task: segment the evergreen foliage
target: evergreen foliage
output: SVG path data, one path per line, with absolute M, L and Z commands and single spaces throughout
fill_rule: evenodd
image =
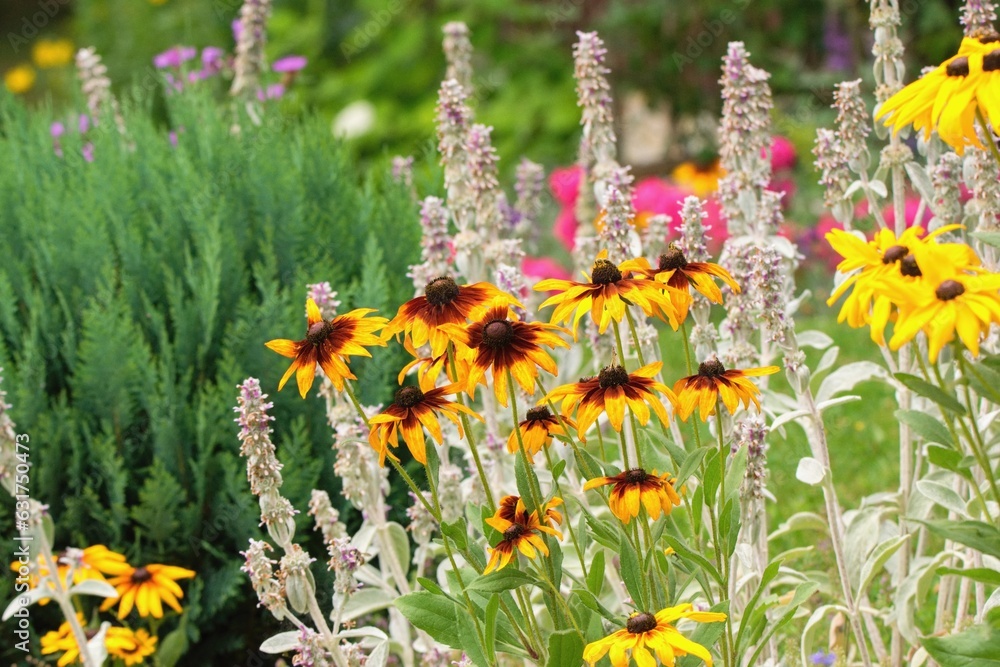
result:
M 126 135 L 120 136 L 110 115 L 84 138 L 72 131 L 60 138 L 62 157 L 54 149 L 48 113 L 30 113 L 6 97 L 0 103 L 0 361 L 19 431 L 30 434 L 32 446 L 31 495 L 51 506 L 58 548 L 103 543 L 128 555 L 131 563 L 165 562 L 195 569 L 199 575 L 188 587 L 184 617 L 160 630 L 161 641 L 177 626 L 161 653 L 188 651 L 179 664 L 243 664 L 262 636 L 254 624 L 268 621 L 258 612 L 237 553 L 260 534 L 231 417 L 238 383 L 249 374 L 270 379 L 280 457 L 288 463 L 283 491 L 301 511 L 302 526 L 311 487 L 333 489 L 331 438 L 320 401 L 299 399 L 294 384 L 278 395 L 276 383 L 289 362 L 264 348 L 266 339 L 303 336 L 306 284 L 327 280 L 340 292 L 341 312 L 361 305 L 389 310 L 413 295 L 405 268 L 419 258 L 419 227 L 411 195 L 382 173 L 360 174 L 322 120 L 284 117 L 267 108 L 260 127 L 207 97 L 188 92 L 167 98 L 166 113 L 177 133 L 176 147 L 155 120 L 148 94 L 123 108 Z M 366 404 L 387 401 L 405 353 L 394 345 L 356 368 Z M 55 610 L 35 607 L 35 629 L 55 629 Z M 0 507 L 0 532 L 13 534 L 10 507 Z M 94 162 L 82 159 L 83 141 L 93 141 Z M 10 599 L 10 578 L 4 575 L 0 598 Z M 2 648 L 0 658 L 15 659 Z

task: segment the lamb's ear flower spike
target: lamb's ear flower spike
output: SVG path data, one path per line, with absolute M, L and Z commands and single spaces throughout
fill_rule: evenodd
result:
M 279 392 L 291 376 L 295 372 L 301 397 L 305 398 L 313 383 L 317 362 L 339 392 L 344 389 L 344 379 L 356 379 L 346 362 L 350 355 L 371 357 L 365 346 L 386 346 L 386 341 L 374 334 L 387 325 L 388 319 L 381 317 L 367 317 L 375 309 L 357 309 L 325 321 L 315 301 L 309 298 L 306 305 L 307 325 L 306 337 L 301 340 L 275 339 L 265 343 L 269 349 L 294 360 L 279 382 Z

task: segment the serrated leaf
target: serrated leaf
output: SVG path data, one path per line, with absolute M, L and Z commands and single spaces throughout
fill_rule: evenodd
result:
M 419 591 L 399 597 L 395 601 L 395 606 L 414 626 L 424 631 L 433 638 L 441 643 L 456 649 L 465 649 L 460 639 L 458 627 L 458 615 L 468 617 L 466 608 L 459 610 L 451 600 L 428 592 Z
M 452 523 L 441 522 L 441 532 L 451 540 L 459 550 L 464 551 L 468 546 L 468 537 L 467 526 L 464 517 L 460 517 Z
M 895 412 L 896 419 L 910 426 L 912 430 L 929 443 L 937 443 L 954 447 L 954 442 L 946 426 L 933 416 L 922 411 L 900 409 Z
M 904 373 L 896 373 L 893 377 L 915 393 L 936 403 L 943 408 L 960 415 L 965 415 L 966 409 L 957 399 L 940 388 L 927 382 L 921 378 L 916 376 Z

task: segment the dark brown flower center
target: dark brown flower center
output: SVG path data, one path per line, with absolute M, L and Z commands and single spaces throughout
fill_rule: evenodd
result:
M 548 408 L 544 406 L 528 409 L 526 416 L 526 421 L 539 421 L 548 419 L 552 416 Z
M 1000 34 L 994 33 L 989 33 L 977 37 L 978 41 L 983 44 L 988 44 L 993 43 L 1000 42 Z
M 684 268 L 688 263 L 682 251 L 675 246 L 671 246 L 666 253 L 659 255 L 658 266 L 660 271 L 676 270 Z
M 654 615 L 647 613 L 639 613 L 633 615 L 628 618 L 626 626 L 629 633 L 636 634 L 640 634 L 652 631 L 657 627 L 657 622 Z
M 886 250 L 883 254 L 882 263 L 888 265 L 897 262 L 904 258 L 909 253 L 909 249 L 905 246 L 899 245 L 894 245 Z
M 900 262 L 900 273 L 905 276 L 912 277 L 921 277 L 922 273 L 916 261 L 915 257 L 911 254 L 907 254 Z
M 629 381 L 629 374 L 622 365 L 612 365 L 601 370 L 598 377 L 600 387 L 603 389 L 613 387 L 626 385 Z
M 132 582 L 136 584 L 140 584 L 150 580 L 153 576 L 146 567 L 139 567 L 134 570 L 130 577 Z
M 503 532 L 503 540 L 508 541 L 512 541 L 524 535 L 529 530 L 523 525 L 518 523 L 514 523 Z
M 1000 48 L 985 55 L 983 59 L 983 68 L 984 72 L 1000 70 Z
M 711 359 L 699 364 L 698 371 L 698 375 L 705 377 L 715 378 L 723 375 L 726 371 L 724 365 L 717 359 Z
M 454 301 L 460 295 L 460 288 L 451 277 L 443 276 L 434 279 L 427 284 L 425 288 L 425 296 L 428 302 L 433 305 L 439 307 L 444 306 Z
M 646 481 L 649 475 L 646 471 L 641 468 L 634 468 L 626 471 L 623 476 L 624 481 L 628 484 L 640 484 Z
M 610 284 L 622 280 L 622 275 L 618 268 L 611 262 L 605 259 L 598 259 L 593 266 L 591 279 L 593 284 Z
M 513 326 L 508 320 L 494 320 L 487 324 L 483 329 L 482 340 L 487 346 L 494 348 L 501 348 L 507 345 L 511 340 L 513 336 Z
M 961 56 L 951 61 L 946 67 L 946 72 L 948 76 L 955 77 L 961 77 L 968 76 L 970 71 L 968 58 L 965 56 Z
M 936 297 L 942 301 L 950 301 L 965 293 L 965 287 L 957 281 L 953 280 L 946 280 L 939 285 L 935 292 Z
M 98 634 L 99 630 L 97 629 L 84 629 L 84 633 L 85 637 L 89 640 L 94 638 Z
M 333 331 L 334 328 L 331 322 L 321 321 L 311 325 L 308 329 L 306 337 L 309 342 L 315 346 L 321 345 Z
M 424 397 L 423 392 L 418 387 L 409 386 L 400 389 L 395 393 L 394 402 L 396 406 L 403 408 L 409 408 L 419 403 Z

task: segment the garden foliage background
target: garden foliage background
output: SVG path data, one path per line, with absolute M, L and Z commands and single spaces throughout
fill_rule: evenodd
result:
M 277 378 L 285 364 L 261 343 L 300 326 L 305 284 L 329 280 L 345 306 L 377 307 L 388 313 L 413 294 L 405 269 L 420 257 L 417 209 L 408 189 L 389 176 L 388 157 L 415 154 L 421 192 L 441 191 L 432 140 L 434 105 L 445 62 L 439 48 L 441 26 L 451 19 L 468 22 L 476 49 L 477 116 L 492 126 L 503 172 L 511 172 L 522 154 L 551 168 L 573 162 L 579 130 L 570 49 L 577 29 L 599 30 L 608 45 L 616 99 L 641 90 L 652 104 L 666 102 L 676 121 L 718 112 L 718 62 L 729 39 L 741 39 L 773 75 L 778 127 L 806 157 L 817 127 L 828 122 L 831 85 L 847 77 L 869 76 L 865 2 L 840 0 L 812 3 L 808 12 L 795 0 L 584 2 L 364 0 L 278 0 L 270 26 L 269 56 L 304 54 L 311 60 L 292 91 L 270 109 L 262 125 L 233 136 L 221 88 L 164 97 L 152 57 L 175 44 L 232 46 L 231 23 L 241 4 L 235 0 L 12 0 L 0 6 L 0 70 L 28 64 L 35 40 L 65 38 L 77 46 L 95 45 L 109 67 L 135 151 L 121 151 L 116 137 L 99 131 L 87 135 L 99 160 L 83 161 L 81 137 L 68 133 L 56 155 L 49 126 L 82 106 L 71 66 L 39 70 L 30 89 L 0 98 L 0 361 L 19 430 L 32 435 L 33 491 L 57 520 L 57 545 L 105 543 L 139 561 L 171 562 L 195 569 L 175 649 L 183 664 L 243 664 L 269 621 L 257 611 L 237 553 L 259 530 L 230 418 L 235 385 L 247 375 Z M 896 434 L 888 388 L 861 386 L 868 401 L 829 411 L 832 453 L 847 501 L 877 489 L 896 463 L 872 463 L 869 447 Z M 275 401 L 280 459 L 287 462 L 283 493 L 303 508 L 314 485 L 335 492 L 329 429 L 318 403 L 268 389 Z M 908 58 L 937 63 L 960 37 L 955 2 L 921 0 L 906 18 Z M 356 364 L 365 404 L 387 400 L 403 360 L 397 348 Z M 878 354 L 863 332 L 833 327 L 834 316 L 817 297 L 801 318 L 835 336 L 845 362 Z M 790 216 L 802 230 L 816 224 L 823 208 L 809 158 L 794 173 L 798 191 Z M 771 447 L 774 484 L 794 484 L 794 465 L 809 450 L 798 430 Z M 366 100 L 374 112 L 371 128 L 346 144 L 334 138 L 329 125 L 345 107 Z M 680 137 L 659 170 L 687 158 L 704 159 L 714 148 L 697 129 Z M 771 509 L 776 522 L 815 501 L 818 492 L 800 485 L 801 495 Z M 819 255 L 804 263 L 819 297 L 828 292 L 830 269 Z M 11 534 L 10 506 L 0 504 L 0 533 Z M 9 599 L 11 579 L 4 571 L 0 599 Z M 18 657 L 0 647 L 0 661 Z

